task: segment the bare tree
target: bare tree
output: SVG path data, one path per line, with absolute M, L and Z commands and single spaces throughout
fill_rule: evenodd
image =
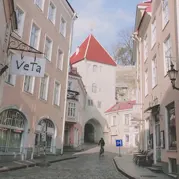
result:
M 118 37 L 118 42 L 115 48 L 114 53 L 114 58 L 117 64 L 126 65 L 135 65 L 135 58 L 134 60 L 132 55 L 133 53 L 133 47 L 132 32 L 133 32 L 132 28 L 127 28 L 129 29 L 123 29 L 119 32 Z

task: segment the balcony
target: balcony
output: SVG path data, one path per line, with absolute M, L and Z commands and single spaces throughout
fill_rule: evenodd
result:
M 66 122 L 67 123 L 76 124 L 77 122 L 77 117 L 72 117 L 67 115 Z
M 79 93 L 80 92 L 72 90 L 68 89 L 67 94 L 67 99 L 78 101 L 78 97 Z

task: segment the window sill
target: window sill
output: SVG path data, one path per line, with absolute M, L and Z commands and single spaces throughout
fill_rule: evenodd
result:
M 151 46 L 151 50 L 153 50 L 156 44 L 156 40 L 155 43 Z
M 42 99 L 44 98 L 39 97 L 39 100 L 42 102 L 47 104 L 47 99 Z
M 157 86 L 157 84 L 156 84 L 152 87 L 153 91 Z
M 162 30 L 163 32 L 166 28 L 169 22 L 169 20 L 164 24 L 166 25 L 162 25 Z
M 61 36 L 64 36 L 62 37 L 66 38 L 66 34 L 65 36 L 62 32 L 60 32 Z
M 50 64 L 51 62 L 51 60 L 46 57 L 44 57 Z
M 177 149 L 168 149 L 167 152 L 176 152 L 177 154 Z
M 53 102 L 53 104 L 56 108 L 60 108 L 60 104 L 58 105 L 59 104 L 54 104 Z
M 35 4 L 37 8 L 40 12 L 43 12 L 43 7 L 42 9 L 39 5 Z
M 51 24 L 52 23 L 54 26 L 55 24 L 55 22 L 50 19 L 47 17 L 47 18 Z
M 34 93 L 29 91 L 23 90 L 23 92 L 27 94 L 32 96 L 33 94 Z
M 10 86 L 15 87 L 15 84 L 13 84 L 9 82 L 6 81 L 5 83 Z

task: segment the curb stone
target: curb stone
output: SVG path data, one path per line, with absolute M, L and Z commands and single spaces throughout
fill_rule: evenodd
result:
M 130 175 L 125 172 L 123 172 L 125 171 L 118 167 L 118 166 L 115 160 L 115 158 L 113 158 L 113 161 L 118 171 L 124 175 L 125 176 L 129 178 L 130 179 L 138 179 Z
M 16 170 L 23 169 L 30 167 L 41 166 L 41 163 L 43 162 L 33 162 L 35 163 L 31 163 L 27 165 L 28 164 L 21 165 L 19 166 L 5 167 L 0 168 L 0 173 L 5 172 Z M 49 163 L 56 163 L 62 161 L 74 159 L 78 158 L 75 156 L 71 156 L 73 157 L 68 157 L 60 159 L 46 161 Z

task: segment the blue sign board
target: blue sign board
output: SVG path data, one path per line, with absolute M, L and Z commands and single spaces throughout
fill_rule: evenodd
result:
M 122 147 L 123 146 L 123 142 L 122 139 L 118 139 L 120 140 L 116 140 L 116 147 Z

